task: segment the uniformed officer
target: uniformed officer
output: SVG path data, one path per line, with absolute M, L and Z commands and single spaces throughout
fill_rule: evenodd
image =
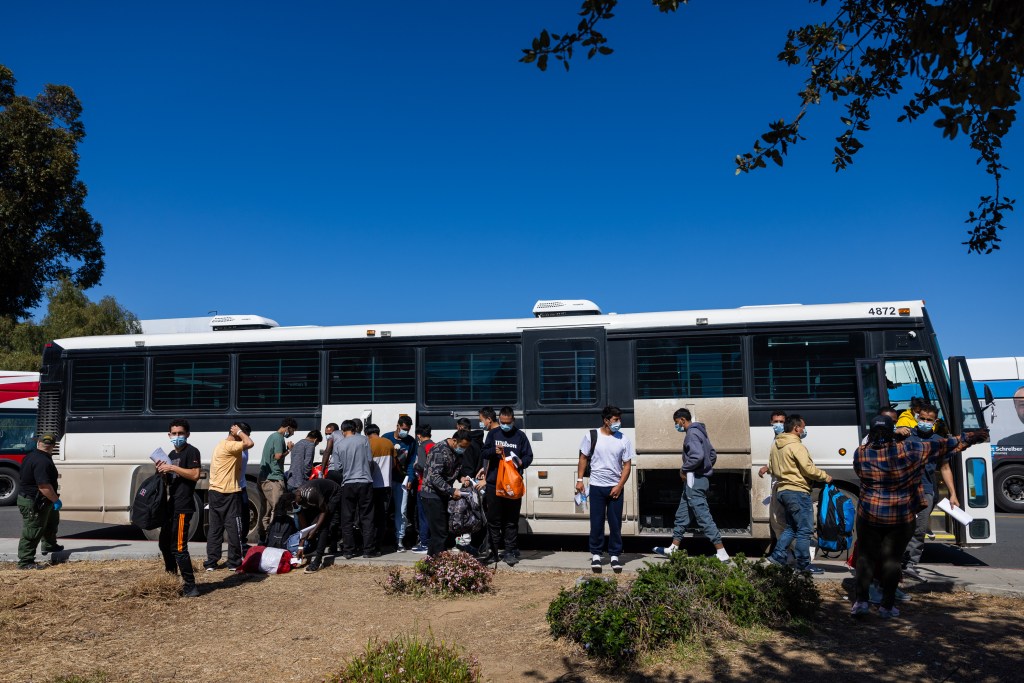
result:
M 36 449 L 29 453 L 22 462 L 20 487 L 17 501 L 19 510 L 23 518 L 23 524 L 18 553 L 18 569 L 44 569 L 45 565 L 35 563 L 36 548 L 42 540 L 42 554 L 63 551 L 63 546 L 57 544 L 57 531 L 59 523 L 59 511 L 62 505 L 57 492 L 58 473 L 51 456 L 56 437 L 51 433 L 44 433 L 38 439 Z

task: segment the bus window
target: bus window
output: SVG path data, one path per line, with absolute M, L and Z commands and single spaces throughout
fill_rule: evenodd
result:
M 283 351 L 272 353 L 256 353 L 238 354 L 238 382 L 237 407 L 244 410 L 261 409 L 290 409 L 313 408 L 320 406 L 319 385 L 319 352 Z
M 76 360 L 72 363 L 69 407 L 72 412 L 81 413 L 137 413 L 143 411 L 146 375 L 144 358 L 104 358 Z
M 518 396 L 518 352 L 515 344 L 481 344 L 460 346 L 433 346 L 425 348 L 425 400 L 428 405 L 441 406 L 478 406 L 487 404 L 498 406 L 515 404 Z
M 688 397 L 737 397 L 743 395 L 743 378 L 741 345 L 739 337 L 696 337 L 698 338 L 642 339 L 637 341 L 635 355 L 637 398 L 644 399 Z
M 0 454 L 22 454 L 31 451 L 35 446 L 35 434 L 37 417 L 35 412 L 15 412 L 0 412 Z
M 178 412 L 189 410 L 210 411 L 227 410 L 230 391 L 230 360 L 227 354 L 185 357 L 156 357 L 153 362 L 152 379 L 152 407 L 154 411 L 164 410 Z
M 852 400 L 856 398 L 856 380 L 855 359 L 864 355 L 864 334 L 844 334 L 764 335 L 754 336 L 754 394 L 756 399 L 776 401 L 824 400 Z
M 598 398 L 598 358 L 597 341 L 592 339 L 567 339 L 563 340 L 542 340 L 537 343 L 538 388 L 539 404 L 547 406 L 554 405 L 596 405 Z
M 927 359 L 901 359 L 897 360 L 886 360 L 885 365 L 886 383 L 888 391 L 888 402 L 900 413 L 910 408 L 911 398 L 918 397 L 938 407 L 938 421 L 936 427 L 936 434 L 945 435 L 949 433 L 943 404 L 937 393 Z
M 335 404 L 396 403 L 410 403 L 415 401 L 416 389 L 416 365 L 414 348 L 350 348 L 329 352 L 329 370 L 328 403 Z

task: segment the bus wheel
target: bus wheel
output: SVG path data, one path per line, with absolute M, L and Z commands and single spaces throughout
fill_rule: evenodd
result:
M 20 478 L 18 472 L 12 468 L 2 467 L 0 470 L 0 506 L 7 506 L 15 504 L 20 483 Z
M 189 525 L 188 536 L 188 541 L 200 541 L 205 539 L 205 533 L 206 524 L 204 523 L 205 517 L 204 503 L 198 494 L 194 494 L 193 499 L 196 512 L 193 515 Z
M 1024 512 L 1024 465 L 1005 465 L 995 472 L 994 486 L 995 490 L 995 502 L 998 508 L 1006 512 Z
M 248 521 L 247 538 L 247 542 L 254 545 L 258 542 L 258 525 L 260 517 L 264 514 L 264 504 L 263 497 L 257 487 L 257 485 L 250 481 L 246 487 L 248 497 L 247 514 L 242 517 Z

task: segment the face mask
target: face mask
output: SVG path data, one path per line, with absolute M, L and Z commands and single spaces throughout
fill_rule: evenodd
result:
M 175 448 L 179 448 L 185 445 L 187 441 L 187 436 L 175 436 L 170 439 L 171 443 Z
M 406 438 L 408 435 L 408 430 L 402 429 L 401 429 L 397 435 L 401 438 Z
M 784 431 L 784 422 L 773 422 L 772 425 L 773 430 L 776 435 L 782 434 Z
M 681 425 L 677 423 L 676 422 L 675 427 L 676 431 L 682 433 L 686 431 L 686 428 Z
M 616 433 L 620 430 L 621 426 L 621 422 L 617 422 L 609 424 L 609 428 L 611 432 Z
M 504 423 L 500 423 L 500 429 L 505 432 L 509 432 L 512 430 L 514 425 L 510 423 L 508 424 Z
M 482 430 L 486 429 L 486 426 L 484 422 L 482 421 L 481 420 L 478 424 L 478 428 Z
M 805 429 L 803 429 L 800 434 L 800 438 L 802 439 L 806 439 L 809 432 Z
M 928 436 L 932 434 L 934 427 L 934 422 L 918 422 L 917 428 L 919 433 L 923 436 Z
M 460 447 L 456 447 L 455 449 L 455 453 L 460 455 L 465 453 L 466 448 Z

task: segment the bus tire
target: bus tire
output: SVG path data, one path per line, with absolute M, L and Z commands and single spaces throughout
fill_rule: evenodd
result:
M 202 540 L 205 536 L 206 522 L 206 512 L 203 501 L 198 494 L 194 494 L 193 499 L 196 512 L 192 516 L 189 526 L 187 538 L 189 542 Z M 158 541 L 161 529 L 159 527 L 151 530 L 141 530 L 147 540 L 154 541 Z
M 997 507 L 1004 512 L 1024 512 L 1024 465 L 1018 464 L 1001 466 L 995 473 L 994 484 L 995 502 Z
M 0 506 L 9 506 L 15 504 L 20 484 L 20 478 L 18 470 L 10 467 L 0 467 Z
M 263 514 L 263 501 L 255 483 L 250 480 L 245 488 L 248 500 L 247 508 L 243 513 L 243 519 L 247 519 L 248 526 L 246 538 L 244 540 L 246 544 L 255 545 L 258 541 L 258 524 L 259 516 Z M 209 511 L 203 508 L 203 503 L 197 503 L 202 511 L 202 528 L 201 533 L 203 539 L 208 539 Z

